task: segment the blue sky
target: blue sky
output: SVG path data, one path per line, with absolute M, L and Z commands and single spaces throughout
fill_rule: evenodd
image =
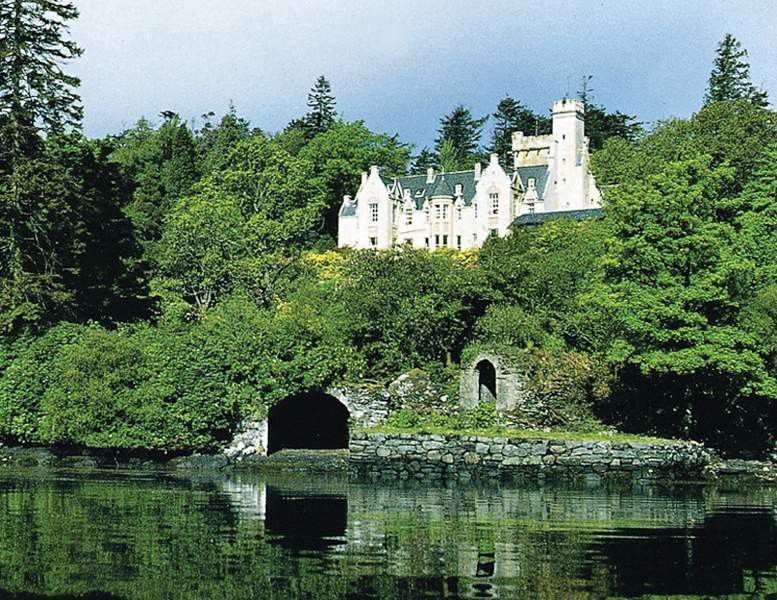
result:
M 221 115 L 232 99 L 240 113 L 265 130 L 278 131 L 292 118 L 304 114 L 307 91 L 320 73 L 331 79 L 341 115 L 348 120 L 364 119 L 372 130 L 393 133 L 418 146 L 432 144 L 440 116 L 461 102 L 478 115 L 491 112 L 506 92 L 538 111 L 546 111 L 553 100 L 577 89 L 582 74 L 593 74 L 594 100 L 648 122 L 671 116 L 687 116 L 699 108 L 718 40 L 731 31 L 750 52 L 752 80 L 777 98 L 777 1 L 663 0 L 541 0 L 441 1 L 305 0 L 75 0 L 82 16 L 72 27 L 72 36 L 86 51 L 68 70 L 82 78 L 86 133 L 95 136 L 119 132 L 142 116 L 153 118 L 162 110 L 173 110 L 190 119 L 212 110 Z

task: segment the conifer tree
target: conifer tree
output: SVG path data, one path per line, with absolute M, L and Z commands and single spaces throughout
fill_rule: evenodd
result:
M 74 42 L 67 38 L 68 30 L 67 22 L 78 17 L 78 11 L 72 2 L 60 0 L 1 0 L 0 5 L 0 124 L 2 128 L 2 150 L 5 160 L 14 165 L 21 157 L 29 155 L 37 145 L 39 132 L 56 133 L 70 126 L 79 127 L 83 112 L 76 89 L 81 81 L 61 70 L 63 63 L 80 56 L 82 51 Z
M 307 104 L 309 111 L 304 120 L 305 125 L 305 129 L 309 138 L 313 137 L 317 134 L 327 130 L 335 121 L 336 117 L 336 101 L 333 95 L 330 82 L 321 74 L 308 95 L 308 100 Z
M 748 53 L 746 49 L 742 48 L 741 43 L 732 34 L 726 34 L 724 38 L 718 45 L 713 69 L 710 74 L 705 99 L 705 105 L 720 101 L 747 99 L 757 106 L 764 107 L 768 106 L 768 97 L 765 91 L 757 89 L 750 80 L 750 66 L 747 60 Z
M 492 116 L 495 122 L 488 151 L 498 154 L 502 165 L 509 166 L 512 149 L 512 132 L 521 131 L 527 135 L 540 135 L 549 133 L 551 124 L 550 119 L 536 114 L 516 100 L 509 96 L 505 96 L 499 103 L 496 110 Z
M 454 151 L 454 163 L 457 169 L 471 168 L 470 163 L 479 159 L 481 153 L 479 144 L 484 125 L 488 117 L 474 118 L 470 110 L 462 105 L 459 105 L 449 114 L 440 119 L 440 127 L 438 131 L 438 137 L 435 141 L 435 154 L 440 157 L 446 140 L 449 141 Z

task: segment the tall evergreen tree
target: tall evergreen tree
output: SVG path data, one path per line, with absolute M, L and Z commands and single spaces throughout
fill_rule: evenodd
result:
M 62 70 L 63 63 L 80 56 L 82 51 L 74 42 L 67 38 L 68 30 L 67 22 L 79 16 L 74 3 L 61 0 L 3 0 L 0 4 L 0 124 L 2 128 L 2 143 L 0 149 L 4 159 L 12 164 L 31 153 L 39 141 L 38 134 L 41 130 L 48 133 L 62 132 L 68 126 L 79 127 L 82 116 L 80 99 L 75 89 L 80 85 L 80 81 Z
M 304 125 L 309 138 L 313 137 L 317 134 L 327 130 L 336 121 L 336 101 L 333 95 L 330 82 L 322 74 L 316 81 L 308 96 L 307 106 L 309 107 L 309 111 L 304 120 Z
M 67 37 L 69 21 L 79 15 L 73 3 L 60 0 L 3 0 L 0 4 L 0 240 L 0 328 L 13 329 L 22 324 L 40 320 L 45 313 L 54 313 L 66 306 L 72 305 L 73 295 L 66 284 L 78 270 L 77 259 L 81 251 L 80 233 L 82 229 L 77 213 L 79 206 L 79 183 L 68 169 L 56 160 L 57 139 L 70 127 L 78 128 L 83 112 L 76 91 L 79 81 L 62 70 L 63 64 L 81 54 L 81 50 Z
M 720 101 L 746 99 L 761 107 L 766 107 L 768 103 L 768 97 L 765 91 L 757 89 L 750 80 L 750 66 L 747 60 L 747 50 L 742 47 L 740 42 L 730 34 L 726 34 L 724 38 L 718 45 L 713 69 L 710 74 L 705 99 L 705 105 Z
M 260 133 L 259 129 L 252 132 L 248 121 L 238 115 L 234 104 L 230 102 L 228 111 L 215 126 L 211 120 L 215 116 L 212 112 L 204 115 L 206 122 L 197 135 L 197 143 L 201 172 L 205 175 L 223 167 L 226 163 L 230 152 L 239 142 L 247 138 L 253 133 Z
M 474 162 L 480 158 L 481 151 L 479 145 L 484 125 L 488 117 L 474 118 L 470 110 L 462 105 L 459 105 L 450 113 L 440 118 L 440 126 L 435 144 L 436 155 L 440 157 L 445 141 L 449 141 L 454 151 L 454 163 L 457 169 L 462 169 L 471 167 L 470 163 Z
M 509 96 L 505 96 L 499 103 L 496 110 L 492 116 L 495 122 L 489 147 L 490 152 L 497 153 L 503 166 L 509 165 L 512 152 L 512 132 L 521 131 L 528 135 L 542 135 L 550 132 L 551 120 L 547 117 L 538 115 L 518 101 Z

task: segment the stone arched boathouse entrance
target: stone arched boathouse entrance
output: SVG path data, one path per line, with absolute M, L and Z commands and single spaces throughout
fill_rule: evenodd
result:
M 268 455 L 283 449 L 342 449 L 348 447 L 349 435 L 348 425 L 350 414 L 348 408 L 338 399 L 332 395 L 322 392 L 310 392 L 289 396 L 269 409 L 267 421 L 267 447 Z

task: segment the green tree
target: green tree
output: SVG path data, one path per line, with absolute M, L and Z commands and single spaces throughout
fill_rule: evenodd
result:
M 425 173 L 429 167 L 438 168 L 438 164 L 437 157 L 434 152 L 427 147 L 424 147 L 413 159 L 412 165 L 409 171 L 413 174 Z
M 665 434 L 693 436 L 726 445 L 735 436 L 739 445 L 748 434 L 753 444 L 763 442 L 764 430 L 754 432 L 752 418 L 758 411 L 747 411 L 752 399 L 777 397 L 777 383 L 768 371 L 752 335 L 738 326 L 740 306 L 749 295 L 754 275 L 754 264 L 738 253 L 735 220 L 741 209 L 741 202 L 728 196 L 735 170 L 725 166 L 714 167 L 710 157 L 702 157 L 668 164 L 659 172 L 643 180 L 622 184 L 608 195 L 608 213 L 613 232 L 605 259 L 604 283 L 589 294 L 582 303 L 598 307 L 616 333 L 604 349 L 611 370 L 618 373 L 619 417 L 631 427 L 652 427 Z
M 196 188 L 194 194 L 179 201 L 168 214 L 158 252 L 160 283 L 164 288 L 179 289 L 182 297 L 203 312 L 236 288 L 246 291 L 261 305 L 267 305 L 275 298 L 286 274 L 294 265 L 294 257 L 317 241 L 320 235 L 326 202 L 322 184 L 315 176 L 311 162 L 299 157 L 293 157 L 280 147 L 258 134 L 238 144 L 225 167 L 206 178 Z
M 520 130 L 527 135 L 542 135 L 550 133 L 551 122 L 549 118 L 538 115 L 518 101 L 509 96 L 505 96 L 498 104 L 496 110 L 492 115 L 494 126 L 489 147 L 489 152 L 498 154 L 502 165 L 508 168 L 512 163 L 512 133 Z
M 421 250 L 398 249 L 383 251 L 360 251 L 352 254 L 333 292 L 333 300 L 346 311 L 347 318 L 343 323 L 349 342 L 363 355 L 369 377 L 391 378 L 410 368 L 427 368 L 434 365 L 441 366 L 451 359 L 457 357 L 476 318 L 483 310 L 483 287 L 479 272 L 465 256 L 450 252 L 428 252 Z
M 322 75 L 320 75 L 308 95 L 307 105 L 309 110 L 303 121 L 305 130 L 309 139 L 311 139 L 316 135 L 325 131 L 334 124 L 336 117 L 336 101 L 333 95 L 330 82 Z
M 157 130 L 147 121 L 142 118 L 135 127 L 124 132 L 115 141 L 116 148 L 111 158 L 119 164 L 124 175 L 127 192 L 133 196 L 127 210 L 138 232 L 139 238 L 146 249 L 146 259 L 153 262 L 154 246 L 161 236 L 163 221 L 168 211 L 179 198 L 189 193 L 200 177 L 197 146 L 194 135 L 188 126 L 176 113 L 162 112 L 163 121 Z
M 228 112 L 222 116 L 217 125 L 213 124 L 211 120 L 214 114 L 210 113 L 203 115 L 205 119 L 205 124 L 197 133 L 196 141 L 198 152 L 198 158 L 201 174 L 206 175 L 223 167 L 226 163 L 231 150 L 240 142 L 254 133 L 262 133 L 257 130 L 252 132 L 249 122 L 238 115 L 234 104 L 230 103 Z
M 358 188 L 361 172 L 367 170 L 373 165 L 381 167 L 388 176 L 405 174 L 409 158 L 409 147 L 398 141 L 396 136 L 374 133 L 369 130 L 361 120 L 351 123 L 338 121 L 313 139 L 299 152 L 298 156 L 312 165 L 314 175 L 324 186 L 327 198 L 327 206 L 324 216 L 324 230 L 335 241 L 337 237 L 337 228 L 338 214 L 344 195 L 353 195 Z
M 642 179 L 663 169 L 667 162 L 683 160 L 707 154 L 713 158 L 713 165 L 728 163 L 736 169 L 731 195 L 744 186 L 750 178 L 763 150 L 777 141 L 777 120 L 774 112 L 760 108 L 746 100 L 719 102 L 704 107 L 689 119 L 676 119 L 660 122 L 650 134 L 629 145 L 617 139 L 609 139 L 602 150 L 595 153 L 592 158 L 592 169 L 599 183 L 607 185 Z
M 39 141 L 38 132 L 59 133 L 69 126 L 79 128 L 82 115 L 80 99 L 75 89 L 80 85 L 80 81 L 62 70 L 63 63 L 80 56 L 82 51 L 75 43 L 67 38 L 68 22 L 79 17 L 74 3 L 61 0 L 15 0 L 0 3 L 0 125 L 2 129 L 1 156 L 14 168 L 18 160 L 28 157 Z
M 456 170 L 469 168 L 481 157 L 480 140 L 487 117 L 474 118 L 468 108 L 459 105 L 450 113 L 440 118 L 440 126 L 438 130 L 438 136 L 435 142 L 435 153 L 439 157 L 445 140 L 449 141 L 455 151 L 455 163 L 452 170 Z
M 734 36 L 730 34 L 726 34 L 723 40 L 719 43 L 713 68 L 709 77 L 707 89 L 704 100 L 705 104 L 710 104 L 715 102 L 745 99 L 760 107 L 768 107 L 768 97 L 765 91 L 757 89 L 750 80 L 750 66 L 747 60 L 748 53 Z

